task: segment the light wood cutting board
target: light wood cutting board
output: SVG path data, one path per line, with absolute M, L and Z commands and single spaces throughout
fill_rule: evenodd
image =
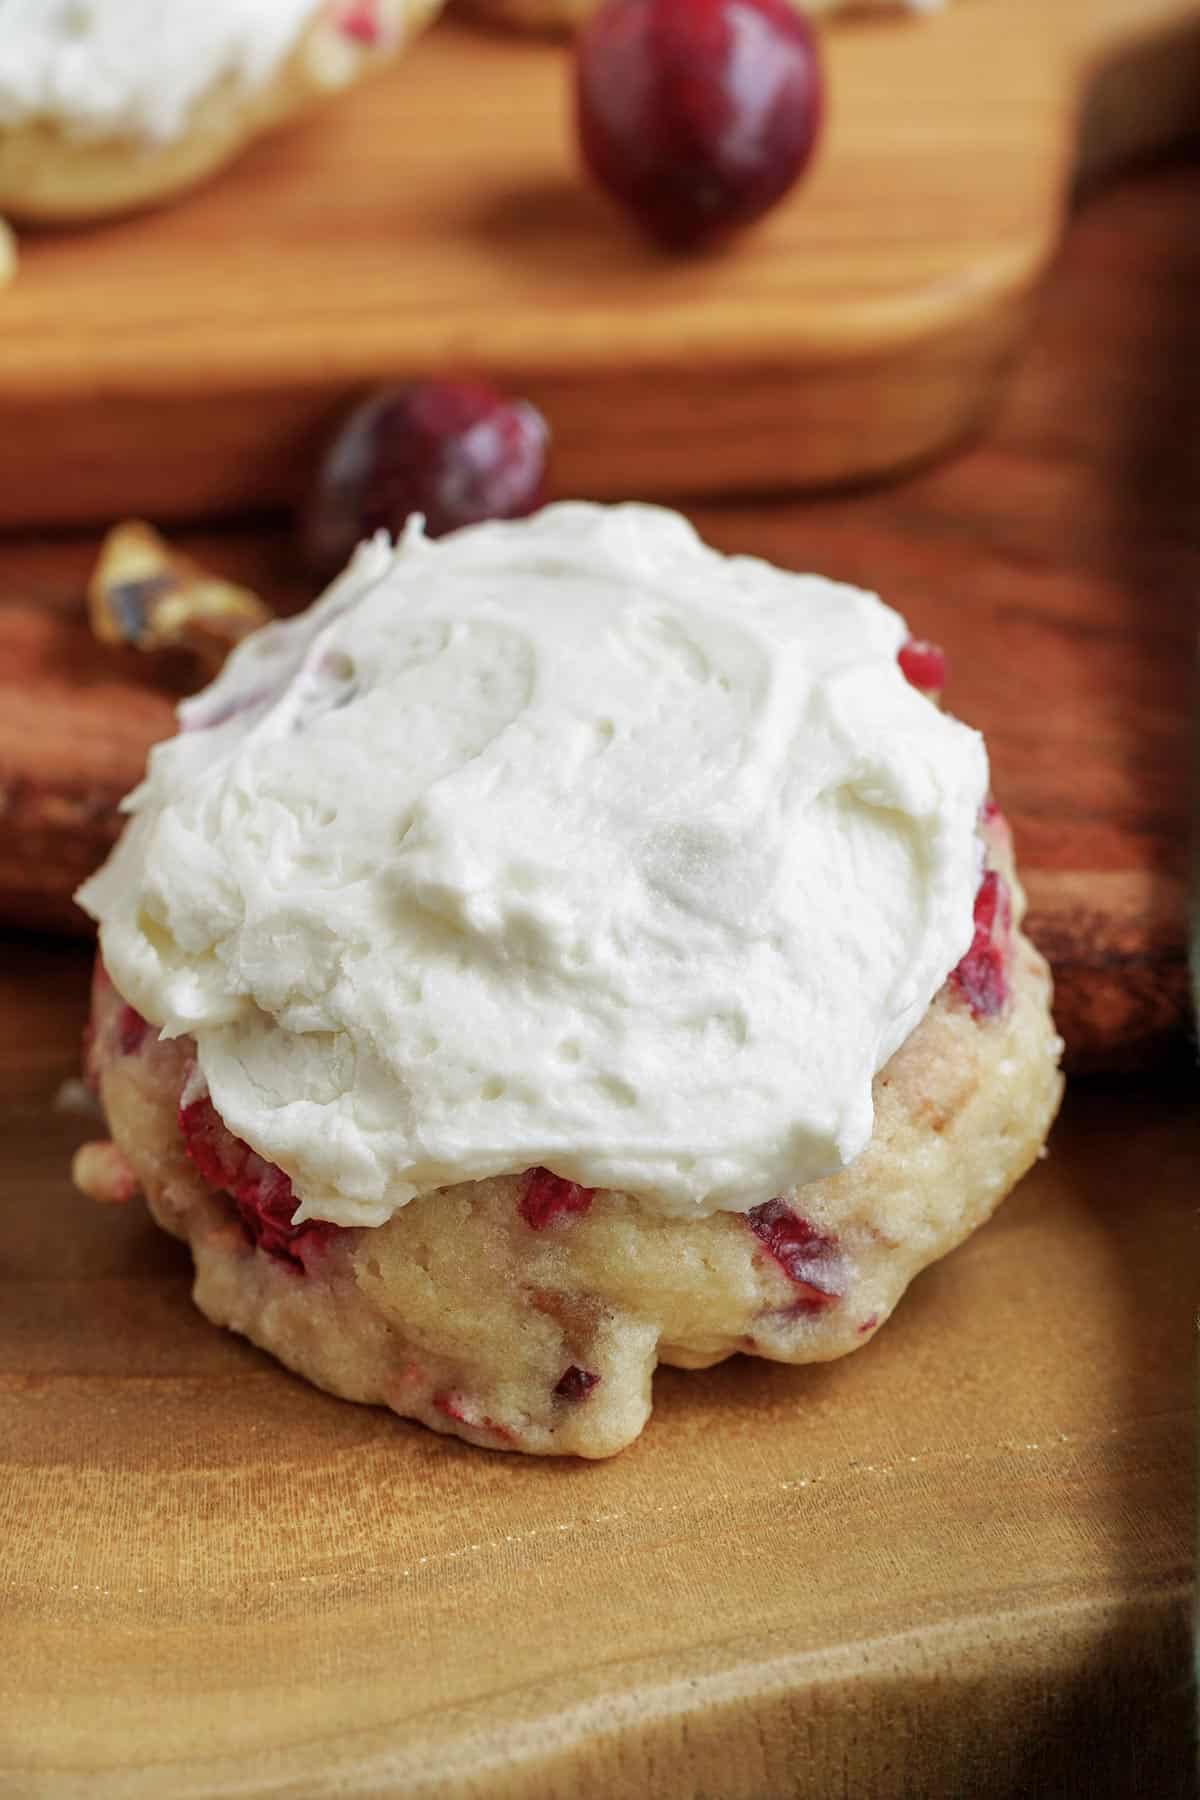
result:
M 983 415 L 1019 338 L 1029 296 L 1055 245 L 1080 136 L 1080 99 L 1106 67 L 1083 145 L 1093 165 L 1169 135 L 1200 111 L 1195 9 L 1189 0 L 966 0 L 929 21 L 875 20 L 837 26 L 827 39 L 832 97 L 829 134 L 813 177 L 764 224 L 724 254 L 675 261 L 645 247 L 575 171 L 563 49 L 445 24 L 387 75 L 314 121 L 277 137 L 179 208 L 83 233 L 26 237 L 20 280 L 0 298 L 0 523 L 83 522 L 136 506 L 164 517 L 241 511 L 290 497 L 310 463 L 314 443 L 348 395 L 379 379 L 474 367 L 541 402 L 555 426 L 559 490 L 601 497 L 773 491 L 871 476 L 920 459 L 961 434 Z
M 920 1280 L 876 1342 L 840 1363 L 794 1370 L 741 1359 L 701 1374 L 659 1372 L 653 1418 L 639 1444 L 603 1466 L 483 1452 L 312 1390 L 191 1308 L 187 1254 L 151 1226 L 142 1207 L 97 1208 L 70 1191 L 67 1158 L 88 1124 L 52 1111 L 55 1082 L 75 1066 L 87 963 L 64 947 L 0 965 L 0 1786 L 4 1800 L 881 1800 L 1192 1800 L 1190 1645 L 1194 1318 L 1200 1121 L 1177 1097 L 1071 1098 L 1050 1155 L 986 1228 Z
M 944 642 L 952 659 L 949 704 L 988 736 L 997 791 L 1012 819 L 1032 905 L 1031 928 L 1055 964 L 1057 1015 L 1075 1066 L 1148 1064 L 1183 1044 L 1187 1015 L 1185 919 L 1193 649 L 1200 578 L 1200 318 L 1194 298 L 1200 290 L 1200 171 L 1184 168 L 1120 184 L 1082 208 L 1045 292 L 1023 364 L 990 431 L 963 457 L 871 494 L 697 511 L 699 526 L 718 545 L 880 588 L 920 632 Z M 138 779 L 148 744 L 172 728 L 167 672 L 98 648 L 87 635 L 82 597 L 96 538 L 0 542 L 0 920 L 81 929 L 68 897 L 113 841 L 118 798 Z M 290 606 L 310 597 L 282 528 L 186 534 L 185 542 L 211 563 Z

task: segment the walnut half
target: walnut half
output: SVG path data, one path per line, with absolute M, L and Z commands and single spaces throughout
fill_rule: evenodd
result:
M 157 531 L 145 523 L 132 521 L 116 525 L 106 537 L 88 588 L 88 608 L 93 631 L 100 641 L 134 647 L 140 651 L 185 650 L 199 657 L 209 675 L 215 675 L 236 643 L 270 619 L 271 611 L 255 593 L 208 573 L 188 557 L 173 551 Z

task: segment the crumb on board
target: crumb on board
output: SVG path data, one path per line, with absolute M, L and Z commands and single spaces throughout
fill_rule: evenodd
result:
M 87 1142 L 76 1151 L 72 1164 L 72 1178 L 77 1188 L 86 1196 L 101 1204 L 122 1206 L 132 1200 L 138 1192 L 138 1184 L 132 1167 L 121 1150 L 110 1140 Z

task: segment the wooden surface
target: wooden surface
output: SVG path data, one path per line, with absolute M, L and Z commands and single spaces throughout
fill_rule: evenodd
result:
M 1074 1094 L 1046 1161 L 971 1243 L 922 1278 L 876 1343 L 841 1363 L 799 1371 L 739 1360 L 706 1374 L 659 1373 L 654 1418 L 639 1444 L 607 1465 L 576 1465 L 482 1452 L 312 1391 L 191 1309 L 187 1257 L 134 1207 L 101 1210 L 70 1191 L 66 1159 L 90 1125 L 52 1108 L 57 1080 L 74 1069 L 87 974 L 81 948 L 0 948 L 0 1795 L 17 1800 L 369 1795 L 484 1800 L 777 1800 L 810 1797 L 1170 1800 L 1192 1794 L 1188 1620 L 1193 1539 L 1194 1345 L 1200 1227 L 1195 1206 L 1200 1134 L 1194 1091 Z
M 881 588 L 921 632 L 947 644 L 952 660 L 951 705 L 989 735 L 997 790 L 1013 818 L 1033 905 L 1032 928 L 1056 964 L 1059 1015 L 1076 1066 L 1148 1063 L 1182 1042 L 1186 1007 L 1184 932 L 1192 657 L 1200 579 L 1200 332 L 1195 297 L 1200 290 L 1200 167 L 1145 174 L 1092 197 L 1082 209 L 1043 297 L 1027 356 L 991 432 L 960 460 L 884 491 L 813 502 L 702 510 L 697 521 L 716 543 Z M 70 924 L 69 893 L 102 855 L 116 828 L 116 800 L 137 779 L 147 745 L 172 725 L 160 669 L 94 647 L 83 623 L 82 590 L 96 541 L 91 537 L 39 543 L 16 539 L 0 545 L 0 905 L 10 922 Z M 186 538 L 214 563 L 290 605 L 305 597 L 281 528 Z
M 333 415 L 365 383 L 449 368 L 477 367 L 542 403 L 555 429 L 560 487 L 594 496 L 732 493 L 840 481 L 914 462 L 979 422 L 1020 334 L 1030 290 L 1055 244 L 1079 132 L 1077 105 L 1095 71 L 1116 61 L 1084 138 L 1091 164 L 1173 132 L 1200 113 L 1200 80 L 1189 86 L 1200 30 L 1191 0 L 975 0 L 919 25 L 898 19 L 840 26 L 829 38 L 832 115 L 815 174 L 761 227 L 723 255 L 677 260 L 645 247 L 575 170 L 562 48 L 446 24 L 379 81 L 315 121 L 273 139 L 180 208 L 82 233 L 26 236 L 20 280 L 0 298 L 0 523 L 85 522 L 137 505 L 162 517 L 236 512 L 291 497 Z

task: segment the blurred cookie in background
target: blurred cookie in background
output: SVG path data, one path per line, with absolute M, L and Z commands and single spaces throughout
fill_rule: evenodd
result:
M 218 0 L 182 7 L 170 0 L 0 0 L 0 211 L 17 221 L 83 221 L 160 203 L 215 173 L 259 135 L 355 81 L 398 52 L 414 32 L 438 11 L 442 0 Z
M 481 18 L 520 29 L 542 32 L 562 32 L 574 29 L 597 10 L 601 0 L 460 0 L 463 8 Z M 891 12 L 904 11 L 926 13 L 938 10 L 945 0 L 804 0 L 802 10 L 813 15 L 840 13 Z

